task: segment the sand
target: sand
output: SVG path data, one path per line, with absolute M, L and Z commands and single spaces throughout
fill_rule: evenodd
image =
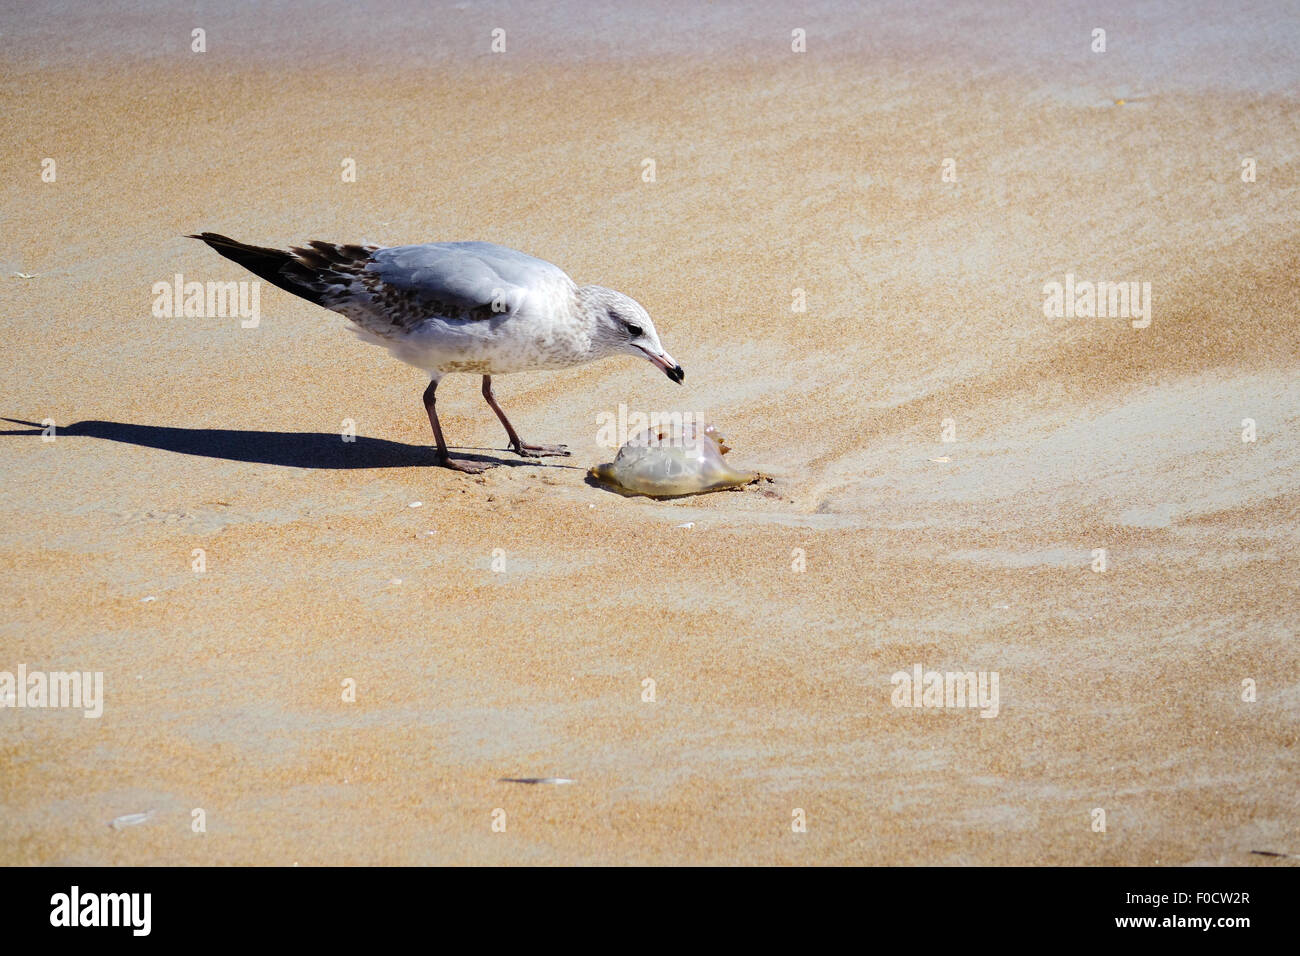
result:
M 67 709 L 0 708 L 0 864 L 1286 864 L 1249 851 L 1298 852 L 1300 335 L 1297 325 L 1300 28 L 1284 4 L 1054 7 L 968 3 L 878 8 L 648 5 L 589 14 L 577 3 L 542 18 L 525 5 L 386 4 L 369 14 L 332 1 L 304 13 L 190 13 L 186 4 L 36 5 L 0 15 L 0 90 L 4 103 L 0 308 L 7 331 L 0 397 L 0 670 L 103 672 L 103 716 Z M 517 247 L 642 301 L 687 375 L 684 390 L 634 359 L 496 379 L 496 394 L 527 441 L 568 443 L 573 459 L 517 462 L 471 376 L 448 378 L 438 403 L 451 444 L 505 462 L 478 480 L 432 467 L 420 374 L 348 334 L 342 318 L 264 284 L 257 329 L 230 317 L 155 318 L 155 282 L 251 279 L 183 234 L 208 229 L 256 243 L 485 239 Z M 598 444 L 598 419 L 629 410 L 701 412 L 728 432 L 732 463 L 773 479 L 740 491 L 665 502 L 615 496 L 583 480 L 613 449 Z M 1152 319 L 1044 317 L 1044 286 L 1076 279 L 1151 283 Z M 998 673 L 999 709 L 894 707 L 892 675 L 923 670 Z M 1092 27 L 1108 27 L 1108 52 L 1090 52 Z M 189 52 L 192 27 L 206 27 L 208 53 Z M 571 777 L 563 786 L 498 782 L 527 777 Z M 793 28 L 808 30 L 808 52 L 790 52 Z M 151 810 L 148 821 L 114 829 L 112 819 Z M 507 53 L 488 51 L 496 26 L 507 29 Z

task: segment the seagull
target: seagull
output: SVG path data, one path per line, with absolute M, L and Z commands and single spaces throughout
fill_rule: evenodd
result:
M 647 311 L 630 296 L 596 285 L 579 286 L 558 266 L 510 248 L 486 242 L 450 242 L 385 247 L 313 241 L 286 251 L 246 244 L 212 232 L 187 236 L 203 241 L 216 252 L 276 286 L 347 317 L 360 338 L 386 348 L 393 356 L 432 375 L 422 399 L 436 440 L 438 464 L 475 475 L 493 464 L 450 457 L 435 408 L 435 393 L 442 376 L 456 372 L 482 375 L 482 395 L 505 428 L 512 450 L 522 457 L 568 456 L 566 447 L 525 444 L 493 396 L 491 376 L 513 372 L 565 368 L 620 354 L 647 359 L 676 384 L 684 380 L 684 369 L 665 351 Z

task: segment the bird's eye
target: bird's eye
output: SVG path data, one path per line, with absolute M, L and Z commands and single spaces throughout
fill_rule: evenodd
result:
M 635 338 L 639 337 L 643 334 L 643 330 L 639 327 L 629 323 L 627 327 L 631 337 Z

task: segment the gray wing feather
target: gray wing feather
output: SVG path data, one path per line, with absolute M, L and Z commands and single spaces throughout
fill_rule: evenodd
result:
M 390 247 L 375 251 L 365 269 L 387 286 L 405 293 L 435 310 L 440 308 L 469 317 L 504 312 L 515 313 L 523 306 L 530 290 L 540 290 L 559 282 L 569 282 L 568 276 L 555 265 L 506 247 L 484 242 L 454 242 Z

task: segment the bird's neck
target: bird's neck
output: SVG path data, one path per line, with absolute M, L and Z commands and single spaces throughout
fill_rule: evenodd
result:
M 588 360 L 595 360 L 618 354 L 618 340 L 604 319 L 607 307 L 608 290 L 598 286 L 584 286 L 575 288 L 575 307 L 572 313 L 588 339 Z

